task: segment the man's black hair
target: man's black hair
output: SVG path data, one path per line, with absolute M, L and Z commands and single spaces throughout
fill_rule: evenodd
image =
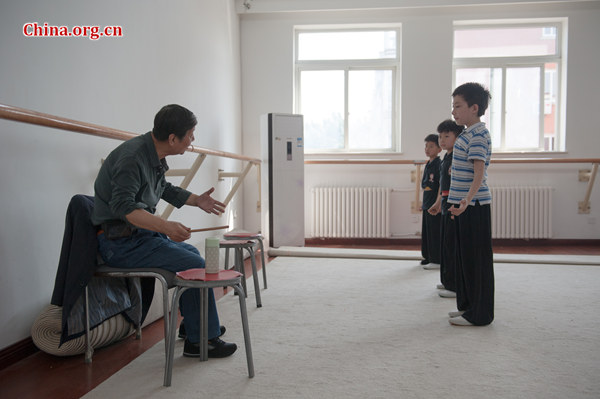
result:
M 175 134 L 179 139 L 183 139 L 189 130 L 196 126 L 197 120 L 194 114 L 189 110 L 177 104 L 169 104 L 171 105 L 166 105 L 159 110 L 154 119 L 154 126 L 152 132 L 154 137 L 159 141 L 163 141 L 167 140 L 170 134 Z

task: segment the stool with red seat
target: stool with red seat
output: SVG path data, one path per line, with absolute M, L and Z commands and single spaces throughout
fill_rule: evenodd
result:
M 262 234 L 257 232 L 235 231 L 231 231 L 223 235 L 225 240 L 253 240 L 257 243 L 261 253 L 261 264 L 263 277 L 264 289 L 267 289 L 266 267 L 264 246 L 263 239 L 264 238 Z M 228 258 L 229 252 L 227 248 L 225 255 L 225 267 L 228 268 Z
M 239 240 L 220 240 L 219 244 L 220 248 L 226 249 L 225 268 L 227 271 L 228 267 L 228 250 L 233 248 L 235 252 L 234 263 L 232 269 L 237 271 L 243 275 L 242 284 L 245 292 L 247 293 L 243 253 L 244 249 L 249 253 L 251 262 L 255 292 L 256 304 L 257 307 L 262 307 L 259 284 L 258 279 L 258 275 L 254 253 L 255 241 L 247 239 L 243 239 Z
M 208 293 L 210 288 L 231 286 L 238 294 L 244 337 L 249 379 L 254 377 L 254 369 L 247 313 L 245 298 L 245 293 L 241 284 L 242 274 L 233 270 L 222 270 L 217 273 L 206 273 L 204 269 L 191 269 L 176 273 L 173 283 L 175 287 L 170 320 L 168 348 L 164 379 L 164 386 L 171 386 L 171 380 L 174 356 L 175 338 L 175 333 L 177 326 L 179 300 L 184 291 L 190 288 L 200 288 L 200 361 L 208 361 Z

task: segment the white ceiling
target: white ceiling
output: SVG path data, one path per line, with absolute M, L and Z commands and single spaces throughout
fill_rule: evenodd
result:
M 341 10 L 364 10 L 400 8 L 454 7 L 452 6 L 479 5 L 519 4 L 544 3 L 570 3 L 572 4 L 579 3 L 600 1 L 600 0 L 236 0 L 236 9 L 238 13 L 263 13 L 286 12 L 312 11 Z

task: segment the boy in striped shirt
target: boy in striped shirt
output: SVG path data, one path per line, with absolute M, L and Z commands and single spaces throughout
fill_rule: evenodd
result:
M 492 149 L 490 133 L 480 118 L 484 115 L 491 97 L 489 91 L 478 83 L 466 83 L 456 88 L 452 94 L 453 99 L 452 114 L 457 124 L 467 127 L 456 140 L 454 147 L 450 190 L 447 203 L 454 204 L 449 210 L 456 220 L 457 265 L 456 276 L 457 312 L 450 312 L 450 323 L 454 325 L 466 326 L 490 324 L 494 318 L 494 277 L 491 232 L 491 214 L 490 207 L 492 199 L 487 182 L 487 169 L 489 165 Z

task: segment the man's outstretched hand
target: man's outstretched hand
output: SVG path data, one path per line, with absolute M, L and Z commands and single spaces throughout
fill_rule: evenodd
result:
M 212 198 L 211 195 L 214 191 L 214 186 L 207 191 L 200 195 L 196 196 L 194 203 L 195 205 L 203 210 L 208 213 L 212 213 L 218 215 L 222 214 L 225 210 L 225 204 Z

